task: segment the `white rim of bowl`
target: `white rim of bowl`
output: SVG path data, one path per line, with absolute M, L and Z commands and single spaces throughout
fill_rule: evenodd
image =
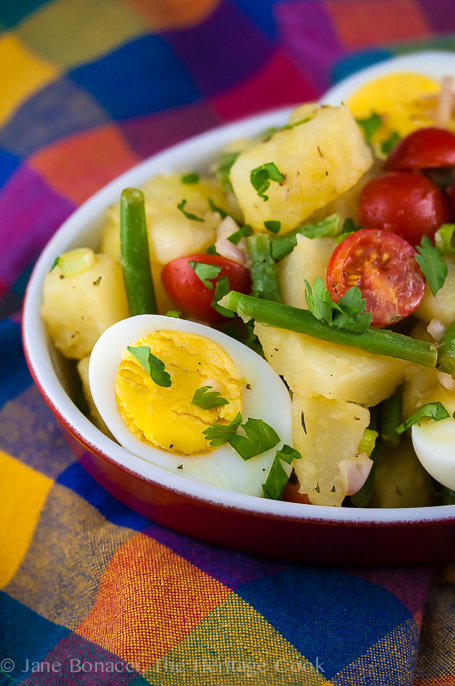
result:
M 85 444 L 112 462 L 145 480 L 218 507 L 246 511 L 252 514 L 263 514 L 274 518 L 349 524 L 393 525 L 442 521 L 455 518 L 455 506 L 451 505 L 402 509 L 380 508 L 340 508 L 275 501 L 218 489 L 166 471 L 130 453 L 104 435 L 78 410 L 61 385 L 51 361 L 47 336 L 40 314 L 41 295 L 43 281 L 55 256 L 63 252 L 76 243 L 80 230 L 119 198 L 122 189 L 128 186 L 140 186 L 155 174 L 193 166 L 194 160 L 204 161 L 204 167 L 213 154 L 235 138 L 251 136 L 271 126 L 286 123 L 291 106 L 263 114 L 257 115 L 209 131 L 178 144 L 146 160 L 115 179 L 89 199 L 68 218 L 47 244 L 34 267 L 25 296 L 23 314 L 23 341 L 27 359 L 36 382 L 45 398 L 66 426 Z M 431 51 L 423 53 L 394 58 L 363 70 L 339 83 L 322 97 L 321 102 L 336 104 L 347 98 L 351 92 L 366 82 L 380 75 L 410 69 L 438 78 L 446 74 L 449 69 L 455 70 L 455 54 Z

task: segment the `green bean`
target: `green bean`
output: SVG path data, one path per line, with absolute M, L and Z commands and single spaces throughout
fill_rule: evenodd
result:
M 455 322 L 452 322 L 444 333 L 440 340 L 438 350 L 437 368 L 441 371 L 455 376 Z
M 334 214 L 318 222 L 315 222 L 300 226 L 284 235 L 272 239 L 271 248 L 271 256 L 277 261 L 279 261 L 291 253 L 297 243 L 297 235 L 302 235 L 312 239 L 317 237 L 338 236 L 341 230 L 341 216 L 338 214 Z
M 142 191 L 134 188 L 127 188 L 121 193 L 120 214 L 121 262 L 130 316 L 141 314 L 157 314 L 156 300 L 151 272 L 145 210 L 144 197 Z
M 379 407 L 380 427 L 380 435 L 383 442 L 387 447 L 396 447 L 400 441 L 400 436 L 396 430 L 401 423 L 402 393 L 403 389 L 400 385 L 391 396 L 380 403 Z
M 263 234 L 256 234 L 247 238 L 247 250 L 252 263 L 250 268 L 252 283 L 252 290 L 253 296 L 280 303 L 282 302 L 281 290 L 279 281 L 278 266 L 271 255 L 271 238 Z
M 226 308 L 237 313 L 244 319 L 254 319 L 262 323 L 284 329 L 301 333 L 336 344 L 350 346 L 372 353 L 406 360 L 429 367 L 434 367 L 436 363 L 436 349 L 429 343 L 384 329 L 369 329 L 362 333 L 356 333 L 334 328 L 316 319 L 309 311 L 278 303 L 264 300 L 232 291 L 226 297 L 224 304 Z

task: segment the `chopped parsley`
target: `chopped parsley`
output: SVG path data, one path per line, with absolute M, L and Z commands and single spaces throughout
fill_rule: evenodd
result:
M 381 125 L 382 121 L 381 117 L 374 111 L 369 117 L 361 119 L 356 119 L 357 123 L 362 130 L 367 144 L 372 148 L 372 139 L 374 135 Z
M 277 220 L 269 220 L 264 222 L 264 227 L 269 231 L 275 234 L 279 233 L 281 229 L 281 222 Z
M 178 311 L 174 310 L 169 310 L 165 313 L 165 317 L 166 316 L 174 318 L 180 318 L 180 314 Z
M 272 181 L 279 183 L 285 178 L 273 162 L 268 162 L 252 170 L 250 174 L 250 181 L 253 187 L 256 191 L 259 197 L 261 197 L 263 201 L 267 201 L 269 197 L 264 194 L 268 189 Z
M 213 299 L 211 304 L 212 308 L 224 316 L 230 318 L 234 317 L 235 313 L 227 309 L 219 304 L 219 300 L 225 296 L 230 290 L 229 282 L 228 281 L 228 277 L 225 275 L 219 278 L 216 283 L 215 288 Z
M 128 346 L 128 351 L 134 356 L 156 384 L 162 387 L 171 387 L 171 378 L 168 372 L 165 371 L 165 364 L 157 357 L 152 354 L 148 346 L 132 347 Z
M 204 222 L 204 219 L 192 213 L 188 212 L 184 209 L 186 204 L 187 204 L 187 200 L 186 199 L 182 199 L 182 200 L 177 206 L 178 209 L 183 213 L 185 217 L 191 220 L 200 222 Z
M 217 252 L 215 244 L 213 244 L 209 246 L 206 251 L 206 254 L 215 255 L 219 255 L 219 253 Z
M 183 175 L 181 178 L 181 182 L 188 185 L 192 185 L 197 184 L 200 180 L 200 176 L 196 173 L 190 173 Z
M 240 150 L 235 152 L 226 152 L 221 154 L 219 159 L 217 168 L 216 173 L 218 179 L 225 193 L 231 192 L 232 188 L 229 177 L 231 169 L 234 163 L 240 154 Z
M 380 149 L 383 154 L 388 155 L 391 151 L 397 144 L 400 140 L 400 136 L 397 131 L 393 131 L 390 137 L 381 144 Z
M 399 435 L 403 433 L 412 426 L 425 418 L 429 418 L 435 421 L 439 421 L 450 416 L 448 412 L 441 402 L 437 401 L 438 402 L 428 403 L 422 406 L 410 417 L 397 427 L 396 431 Z
M 190 260 L 188 263 L 202 283 L 210 290 L 213 290 L 213 285 L 208 279 L 215 279 L 221 271 L 221 267 L 218 266 Z
M 235 232 L 229 236 L 228 236 L 227 240 L 229 240 L 232 244 L 237 245 L 243 237 L 247 237 L 252 235 L 253 231 L 250 225 L 244 225 Z
M 53 271 L 58 265 L 60 260 L 60 256 L 57 256 L 54 260 L 50 269 L 49 268 L 49 273 Z
M 249 418 L 245 424 L 242 424 L 242 428 L 246 434 L 246 436 L 236 434 L 232 434 L 228 440 L 230 444 L 243 459 L 247 460 L 272 448 L 279 443 L 279 437 L 273 428 L 260 419 Z
M 455 224 L 444 224 L 435 232 L 435 245 L 439 250 L 443 254 L 448 254 L 455 252 L 454 238 L 455 240 Z
M 222 208 L 216 205 L 212 199 L 213 198 L 208 198 L 209 208 L 210 206 L 211 211 L 216 212 L 220 215 L 221 219 L 225 219 L 228 215 L 229 216 L 227 212 Z
M 209 391 L 213 386 L 203 386 L 195 391 L 191 404 L 199 407 L 203 409 L 210 409 L 228 404 L 229 401 L 222 397 L 219 391 Z
M 263 493 L 265 498 L 277 500 L 281 500 L 284 488 L 289 480 L 288 475 L 282 465 L 282 461 L 291 464 L 294 459 L 301 459 L 301 453 L 287 445 L 283 445 L 282 449 L 277 451 L 264 484 L 262 484 Z
M 305 298 L 309 310 L 317 319 L 326 323 L 334 328 L 341 329 L 357 333 L 363 333 L 370 325 L 372 317 L 370 313 L 365 311 L 365 299 L 362 298 L 360 290 L 356 285 L 346 291 L 346 293 L 336 303 L 332 300 L 329 291 L 324 286 L 321 278 L 317 277 L 313 287 L 305 280 L 306 289 Z
M 448 267 L 438 248 L 433 245 L 431 241 L 427 236 L 422 236 L 421 245 L 416 247 L 418 254 L 415 258 L 427 280 L 433 295 L 435 295 L 444 285 L 448 272 Z
M 242 421 L 242 416 L 239 411 L 231 424 L 225 425 L 217 422 L 212 424 L 202 432 L 212 447 L 218 447 L 228 442 L 229 438 L 236 433 Z

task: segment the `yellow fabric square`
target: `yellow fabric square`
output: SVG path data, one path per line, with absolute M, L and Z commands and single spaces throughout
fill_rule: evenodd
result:
M 4 123 L 24 101 L 56 77 L 59 72 L 55 66 L 31 53 L 13 33 L 9 32 L 0 37 L 0 62 L 2 66 L 1 81 L 2 88 L 0 102 L 0 126 Z
M 23 558 L 30 543 L 42 509 L 49 491 L 53 484 L 53 480 L 31 468 L 0 450 L 0 472 L 2 477 L 0 483 L 0 520 L 3 524 L 0 528 L 0 588 L 6 585 L 15 573 Z
M 18 35 L 35 52 L 64 69 L 95 59 L 148 30 L 141 16 L 136 12 L 115 0 L 55 0 L 42 6 L 17 28 Z

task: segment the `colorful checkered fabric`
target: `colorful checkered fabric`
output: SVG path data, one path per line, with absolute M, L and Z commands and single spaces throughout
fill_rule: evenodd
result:
M 389 685 L 447 686 L 455 684 L 455 584 L 450 570 L 428 589 L 433 570 L 429 567 L 347 569 L 288 563 L 257 558 L 196 542 L 157 525 L 120 504 L 93 481 L 66 447 L 56 422 L 29 377 L 20 344 L 20 305 L 31 268 L 41 249 L 66 217 L 89 196 L 121 172 L 167 146 L 215 126 L 255 112 L 317 97 L 332 83 L 369 64 L 421 48 L 455 49 L 455 5 L 447 0 L 0 0 L 0 532 L 0 685 L 109 684 L 228 684 Z

